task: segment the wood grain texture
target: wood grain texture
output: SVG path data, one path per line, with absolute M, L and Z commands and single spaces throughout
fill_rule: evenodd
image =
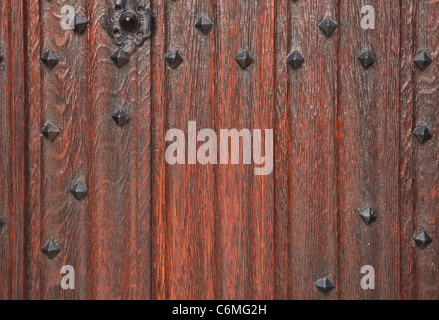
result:
M 194 299 L 214 299 L 214 230 L 215 204 L 214 165 L 188 164 L 189 165 L 166 166 L 166 225 L 160 232 L 166 232 L 168 244 L 165 270 L 167 270 L 166 284 L 167 290 L 166 299 L 183 299 L 188 296 Z M 196 121 L 197 130 L 214 127 L 215 112 L 214 69 L 215 57 L 214 34 L 204 36 L 194 26 L 200 15 L 212 16 L 212 5 L 199 1 L 179 1 L 174 3 L 168 3 L 166 7 L 166 37 L 165 53 L 180 49 L 186 61 L 175 70 L 168 67 L 163 68 L 167 95 L 167 105 L 159 105 L 160 108 L 166 107 L 165 129 L 176 128 L 182 130 L 188 138 L 188 121 Z M 189 142 L 187 142 L 186 163 L 189 163 Z M 158 139 L 165 140 L 165 136 L 158 135 Z
M 91 23 L 82 35 L 61 28 L 61 7 L 73 3 L 67 0 L 35 1 L 8 1 L 0 10 L 0 54 L 5 58 L 0 64 L 0 169 L 0 280 L 0 299 L 435 299 L 439 299 L 438 190 L 439 183 L 438 32 L 439 4 L 435 0 L 305 1 L 276 0 L 262 1 L 217 0 L 145 1 L 157 15 L 157 31 L 131 56 L 128 64 L 118 69 L 109 57 L 118 49 L 99 22 L 112 0 L 78 0 L 72 4 Z M 197 130 L 211 128 L 219 135 L 221 129 L 274 129 L 274 172 L 267 176 L 254 176 L 255 165 L 168 165 L 165 160 L 167 130 L 180 129 L 188 136 L 188 121 L 196 121 Z M 73 265 L 76 272 L 76 290 L 60 289 L 61 266 Z M 367 4 L 376 8 L 376 30 L 362 30 L 360 8 Z M 362 265 L 372 265 L 376 271 L 376 290 L 363 290 L 360 285 Z M 61 129 L 61 135 L 53 142 L 43 139 L 39 130 L 49 120 Z M 51 261 L 40 250 L 50 236 L 57 240 L 62 251 Z M 186 61 L 174 70 L 165 64 L 164 54 L 178 48 Z M 423 49 L 435 59 L 424 72 L 413 65 L 413 57 Z M 434 137 L 421 146 L 412 135 L 414 126 L 427 125 Z M 328 38 L 317 27 L 326 15 L 338 21 L 338 30 Z M 86 198 L 77 202 L 68 189 L 79 180 L 85 181 L 89 190 Z M 202 14 L 212 18 L 215 27 L 205 36 L 193 26 Z M 256 61 L 245 71 L 234 60 L 241 50 L 247 48 Z M 412 238 L 420 230 L 427 230 L 434 240 L 426 249 L 419 249 Z M 374 52 L 378 60 L 372 67 L 364 70 L 357 58 L 366 48 Z M 305 58 L 304 66 L 294 71 L 286 62 L 287 55 L 297 49 Z M 325 295 L 313 285 L 317 279 L 329 276 L 337 288 Z M 40 56 L 51 49 L 61 60 L 51 71 L 41 63 Z M 120 129 L 110 116 L 122 108 L 131 116 L 130 122 Z M 367 227 L 357 214 L 371 206 L 379 218 Z
M 400 9 L 398 3 L 390 3 L 386 1 L 372 1 L 368 3 L 374 6 L 377 24 L 375 30 L 363 30 L 360 26 L 360 11 L 362 2 L 340 1 L 340 20 L 339 77 L 337 116 L 337 184 L 339 225 L 338 248 L 339 283 L 338 290 L 341 299 L 396 299 L 399 295 L 399 205 L 398 201 L 399 187 L 398 169 L 399 164 L 399 44 Z M 365 265 L 372 265 L 377 272 L 376 290 L 363 290 L 359 284 L 361 279 L 360 268 Z M 357 59 L 366 49 L 374 52 L 377 57 L 377 62 L 366 70 Z M 366 226 L 357 214 L 369 207 L 373 208 L 377 213 L 378 217 L 376 221 Z
M 150 285 L 150 248 L 151 244 L 149 230 L 150 212 L 149 177 L 150 101 L 147 89 L 150 83 L 149 60 L 140 54 L 144 53 L 148 56 L 149 46 L 131 56 L 131 62 L 119 69 L 109 58 L 119 48 L 110 41 L 108 35 L 100 25 L 99 20 L 110 6 L 110 1 L 91 1 L 89 10 L 92 23 L 90 30 L 90 64 L 89 69 L 94 71 L 89 77 L 90 95 L 90 115 L 91 127 L 88 148 L 90 157 L 89 198 L 90 207 L 89 214 L 91 219 L 90 236 L 89 293 L 89 298 L 100 299 L 119 299 L 148 298 Z M 131 119 L 127 125 L 121 128 L 116 125 L 111 116 L 120 109 L 126 110 Z
M 426 248 L 422 250 L 415 246 L 413 237 L 421 231 L 426 230 L 433 238 L 438 232 L 438 185 L 439 181 L 438 170 L 439 166 L 437 133 L 439 129 L 438 124 L 438 110 L 437 106 L 438 96 L 438 65 L 434 63 L 425 70 L 420 70 L 413 64 L 413 58 L 422 50 L 428 52 L 435 61 L 438 57 L 439 41 L 437 36 L 438 28 L 437 24 L 439 5 L 434 1 L 403 1 L 402 16 L 401 71 L 401 150 L 400 154 L 401 168 L 400 172 L 401 178 L 401 275 L 402 285 L 401 298 L 406 299 L 438 299 L 437 278 L 439 272 L 438 265 L 438 244 L 436 240 Z M 421 146 L 413 135 L 413 128 L 419 125 L 426 125 L 435 137 Z
M 26 107 L 25 52 L 24 54 L 25 42 L 23 37 L 24 31 L 24 24 L 16 23 L 16 21 L 23 21 L 24 13 L 24 2 L 16 1 L 7 3 L 0 8 L 0 54 L 3 58 L 0 64 L 0 110 L 1 114 L 0 127 L 0 146 L 2 150 L 0 157 L 0 299 L 24 299 L 25 295 L 26 274 L 25 269 L 25 255 L 26 241 L 25 237 L 26 181 L 26 154 L 25 150 L 27 121 Z
M 278 94 L 277 108 L 278 112 L 276 157 L 277 161 L 276 172 L 276 238 L 279 245 L 277 262 L 281 268 L 277 274 L 278 287 L 283 289 L 277 291 L 278 298 L 287 299 L 320 299 L 326 297 L 314 287 L 314 282 L 320 278 L 328 276 L 335 282 L 337 273 L 336 256 L 337 214 L 336 210 L 335 129 L 337 58 L 337 31 L 329 39 L 316 27 L 326 15 L 338 20 L 336 1 L 322 2 L 315 1 L 305 2 L 296 2 L 286 1 L 278 16 L 276 25 L 282 29 L 285 22 L 289 28 L 283 33 L 278 32 L 282 37 L 277 46 Z M 297 49 L 305 58 L 305 64 L 297 71 L 287 66 L 286 59 L 287 55 Z M 328 298 L 336 298 L 334 291 Z
M 274 276 L 264 271 L 274 267 L 274 184 L 273 176 L 255 176 L 253 166 L 235 165 L 218 166 L 218 174 L 216 180 L 218 202 L 216 216 L 216 241 L 217 285 L 216 292 L 217 298 L 258 299 L 274 297 Z M 256 1 L 252 2 L 232 1 L 218 1 L 216 9 L 216 22 L 218 30 L 216 34 L 217 62 L 216 68 L 225 80 L 217 82 L 216 118 L 218 127 L 228 129 L 235 128 L 239 130 L 246 128 L 255 129 L 272 129 L 274 124 L 273 94 L 271 89 L 274 85 L 274 1 Z M 248 50 L 256 61 L 246 70 L 241 70 L 234 59 L 243 48 Z

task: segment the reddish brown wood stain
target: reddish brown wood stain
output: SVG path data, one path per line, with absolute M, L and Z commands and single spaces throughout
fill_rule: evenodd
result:
M 75 0 L 76 11 L 91 20 L 83 35 L 60 28 L 61 8 L 67 1 L 8 1 L 0 10 L 0 53 L 4 58 L 0 65 L 0 182 L 0 219 L 5 223 L 0 230 L 0 299 L 9 299 L 327 299 L 439 299 L 439 190 L 438 31 L 439 4 L 434 1 L 409 1 L 371 0 L 377 15 L 376 30 L 360 29 L 360 5 L 357 1 L 214 0 L 145 1 L 157 15 L 158 27 L 153 37 L 135 51 L 128 64 L 119 70 L 109 58 L 118 49 L 98 22 L 111 1 Z M 188 121 L 197 121 L 198 129 L 275 129 L 274 174 L 255 177 L 252 165 L 167 165 L 165 161 L 165 133 L 172 128 L 186 129 Z M 363 290 L 360 285 L 362 265 L 373 265 L 377 274 L 376 290 Z M 61 266 L 72 265 L 76 271 L 76 290 L 60 289 Z M 435 61 L 427 70 L 419 71 L 411 61 L 420 48 L 428 51 Z M 434 138 L 422 146 L 412 137 L 412 128 L 420 123 L 428 126 Z M 177 70 L 166 67 L 163 54 L 178 48 L 186 60 Z M 46 120 L 55 123 L 63 132 L 53 143 L 38 134 Z M 57 238 L 62 251 L 51 261 L 40 252 L 48 237 Z M 340 24 L 336 32 L 328 39 L 316 26 L 328 14 Z M 89 191 L 85 200 L 76 201 L 68 190 L 79 179 L 86 181 Z M 292 50 L 299 50 L 305 58 L 304 66 L 294 72 L 284 60 Z M 433 236 L 433 243 L 423 250 L 414 245 L 413 235 L 424 228 Z M 313 282 L 326 275 L 333 280 L 337 288 L 326 296 L 316 289 Z M 244 72 L 234 60 L 241 49 L 248 49 L 256 61 Z M 214 29 L 206 36 L 193 27 L 202 13 L 214 20 Z M 366 71 L 356 58 L 366 49 L 374 51 L 379 60 Z M 356 214 L 370 205 L 378 212 L 378 219 L 367 227 Z M 39 57 L 50 48 L 61 60 L 53 70 L 46 69 Z M 129 125 L 117 128 L 110 116 L 122 107 L 131 117 Z

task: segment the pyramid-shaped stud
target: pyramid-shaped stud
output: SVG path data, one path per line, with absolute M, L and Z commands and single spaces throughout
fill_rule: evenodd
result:
M 79 182 L 72 186 L 70 189 L 71 194 L 75 197 L 76 200 L 81 200 L 85 198 L 88 192 L 86 185 L 83 181 L 79 181 Z
M 49 50 L 42 55 L 41 60 L 49 69 L 52 69 L 58 64 L 59 60 L 57 57 L 53 52 Z
M 365 69 L 366 67 L 366 69 L 372 66 L 376 61 L 376 57 L 374 53 L 368 50 L 364 52 L 358 57 L 358 58 Z
M 364 222 L 364 223 L 368 225 L 372 223 L 375 219 L 376 221 L 377 216 L 376 212 L 371 208 L 366 208 L 368 209 L 363 210 L 359 215 Z
M 424 51 L 420 51 L 415 57 L 413 61 L 417 67 L 423 70 L 429 66 L 432 62 L 433 60 L 431 56 L 426 52 Z
M 254 61 L 254 60 L 251 56 L 248 50 L 244 49 L 246 50 L 243 50 L 237 55 L 236 60 L 242 69 L 247 69 Z
M 60 129 L 52 123 L 48 122 L 41 130 L 41 133 L 44 137 L 50 141 L 54 141 L 59 135 L 60 133 Z
M 202 15 L 198 20 L 195 25 L 195 26 L 199 31 L 205 35 L 206 35 L 211 31 L 213 27 L 213 23 L 211 19 L 203 15 Z
M 413 133 L 416 138 L 419 142 L 421 144 L 423 144 L 432 138 L 432 135 L 428 128 L 425 126 L 421 125 L 414 128 Z
M 75 17 L 75 22 L 74 27 L 75 25 L 75 31 L 80 34 L 83 33 L 86 28 L 87 28 L 89 21 L 80 15 L 77 14 Z
M 173 50 L 165 55 L 165 60 L 167 64 L 169 67 L 174 69 L 181 65 L 184 61 L 184 58 L 181 52 L 177 49 L 175 50 Z
M 129 115 L 122 109 L 121 109 L 112 115 L 112 118 L 116 124 L 120 127 L 122 127 L 128 123 L 130 119 Z
M 336 287 L 334 285 L 332 282 L 327 276 L 316 281 L 315 286 L 320 290 L 325 293 L 327 293 Z
M 327 16 L 320 22 L 319 27 L 326 36 L 331 36 L 337 28 L 338 26 L 337 22 L 333 19 L 331 17 Z
M 287 61 L 292 68 L 296 70 L 302 66 L 305 60 L 301 53 L 299 51 L 295 50 L 287 56 Z
M 55 240 L 51 238 L 44 244 L 42 248 L 42 252 L 50 259 L 52 259 L 56 257 L 58 255 L 60 251 L 60 247 L 56 240 Z
M 428 233 L 427 231 L 422 231 L 414 237 L 414 240 L 417 245 L 421 248 L 425 248 L 432 242 L 432 238 L 431 237 Z
M 112 61 L 115 63 L 118 68 L 120 68 L 127 64 L 128 63 L 130 58 L 129 57 L 127 53 L 121 49 L 118 49 L 111 57 Z

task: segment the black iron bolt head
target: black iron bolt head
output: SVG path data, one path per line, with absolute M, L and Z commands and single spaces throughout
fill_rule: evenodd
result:
M 245 70 L 246 69 L 254 62 L 254 60 L 251 56 L 248 50 L 244 49 L 246 50 L 243 50 L 237 55 L 236 60 L 240 67 Z
M 75 31 L 80 34 L 84 32 L 84 31 L 88 25 L 88 20 L 83 17 L 82 16 L 77 14 L 75 17 Z
M 423 144 L 432 138 L 432 135 L 428 128 L 425 126 L 417 126 L 413 131 L 413 133 L 416 138 L 419 142 L 419 143 Z
M 327 16 L 320 22 L 319 27 L 322 31 L 327 37 L 330 37 L 336 29 L 337 29 L 338 25 L 335 20 L 328 16 Z
M 54 141 L 58 136 L 60 133 L 60 129 L 52 123 L 48 122 L 41 130 L 41 133 L 44 137 L 50 141 Z
M 50 259 L 52 259 L 56 257 L 59 253 L 60 251 L 60 247 L 56 240 L 52 239 L 50 239 L 43 245 L 42 250 L 42 252 Z
M 203 16 L 200 17 L 196 23 L 195 26 L 199 31 L 205 35 L 206 35 L 211 31 L 213 27 L 213 23 L 211 19 L 203 15 Z
M 374 53 L 368 50 L 367 50 L 360 55 L 358 59 L 360 61 L 364 68 L 368 68 L 373 65 L 376 61 L 376 57 Z
M 41 60 L 49 69 L 52 69 L 58 64 L 59 60 L 57 57 L 53 52 L 49 50 L 42 55 Z
M 120 68 L 127 64 L 129 61 L 130 60 L 128 54 L 124 51 L 122 49 L 118 49 L 111 57 L 112 61 L 115 63 L 118 68 Z
M 181 65 L 184 61 L 184 58 L 181 52 L 177 49 L 178 50 L 173 50 L 165 55 L 165 60 L 167 64 L 169 67 L 174 69 Z
M 414 240 L 417 245 L 421 248 L 425 248 L 432 242 L 432 238 L 430 236 L 427 231 L 422 231 L 414 237 Z
M 318 289 L 325 293 L 327 293 L 331 291 L 331 290 L 335 288 L 334 284 L 332 282 L 328 277 L 325 277 L 318 280 L 317 280 L 315 284 Z
M 372 223 L 377 217 L 376 213 L 372 208 L 368 208 L 364 210 L 359 214 L 362 220 L 368 225 Z
M 121 109 L 112 115 L 112 118 L 116 124 L 120 127 L 122 127 L 128 123 L 130 119 L 129 115 L 122 109 Z
M 70 189 L 71 194 L 75 197 L 76 200 L 81 200 L 85 198 L 88 192 L 88 190 L 85 183 L 83 181 L 79 181 L 79 182 L 72 186 Z
M 296 70 L 302 66 L 305 60 L 301 53 L 299 51 L 295 50 L 287 56 L 287 61 L 292 68 Z
M 121 28 L 125 31 L 130 32 L 134 32 L 138 30 L 140 25 L 140 20 L 136 13 L 135 13 L 131 11 L 126 11 L 120 16 L 119 21 Z
M 417 67 L 418 67 L 422 70 L 426 69 L 432 62 L 433 60 L 431 56 L 426 52 L 424 51 L 420 51 L 415 57 L 413 61 Z

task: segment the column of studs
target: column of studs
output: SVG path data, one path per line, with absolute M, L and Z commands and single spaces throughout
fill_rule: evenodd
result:
M 42 253 L 49 259 L 54 259 L 61 252 L 61 248 L 57 240 L 52 237 L 49 237 L 41 248 Z M 53 143 L 61 133 L 61 129 L 52 122 L 51 121 L 47 121 L 39 132 L 44 138 Z M 55 68 L 61 60 L 56 53 L 49 49 L 44 52 L 40 59 L 42 63 L 46 66 L 49 71 Z M 87 188 L 84 181 L 80 180 L 69 189 L 73 196 L 78 200 L 82 200 L 87 194 Z M 89 23 L 87 19 L 78 14 L 76 16 L 75 14 L 74 29 L 76 33 L 81 34 L 85 31 Z

